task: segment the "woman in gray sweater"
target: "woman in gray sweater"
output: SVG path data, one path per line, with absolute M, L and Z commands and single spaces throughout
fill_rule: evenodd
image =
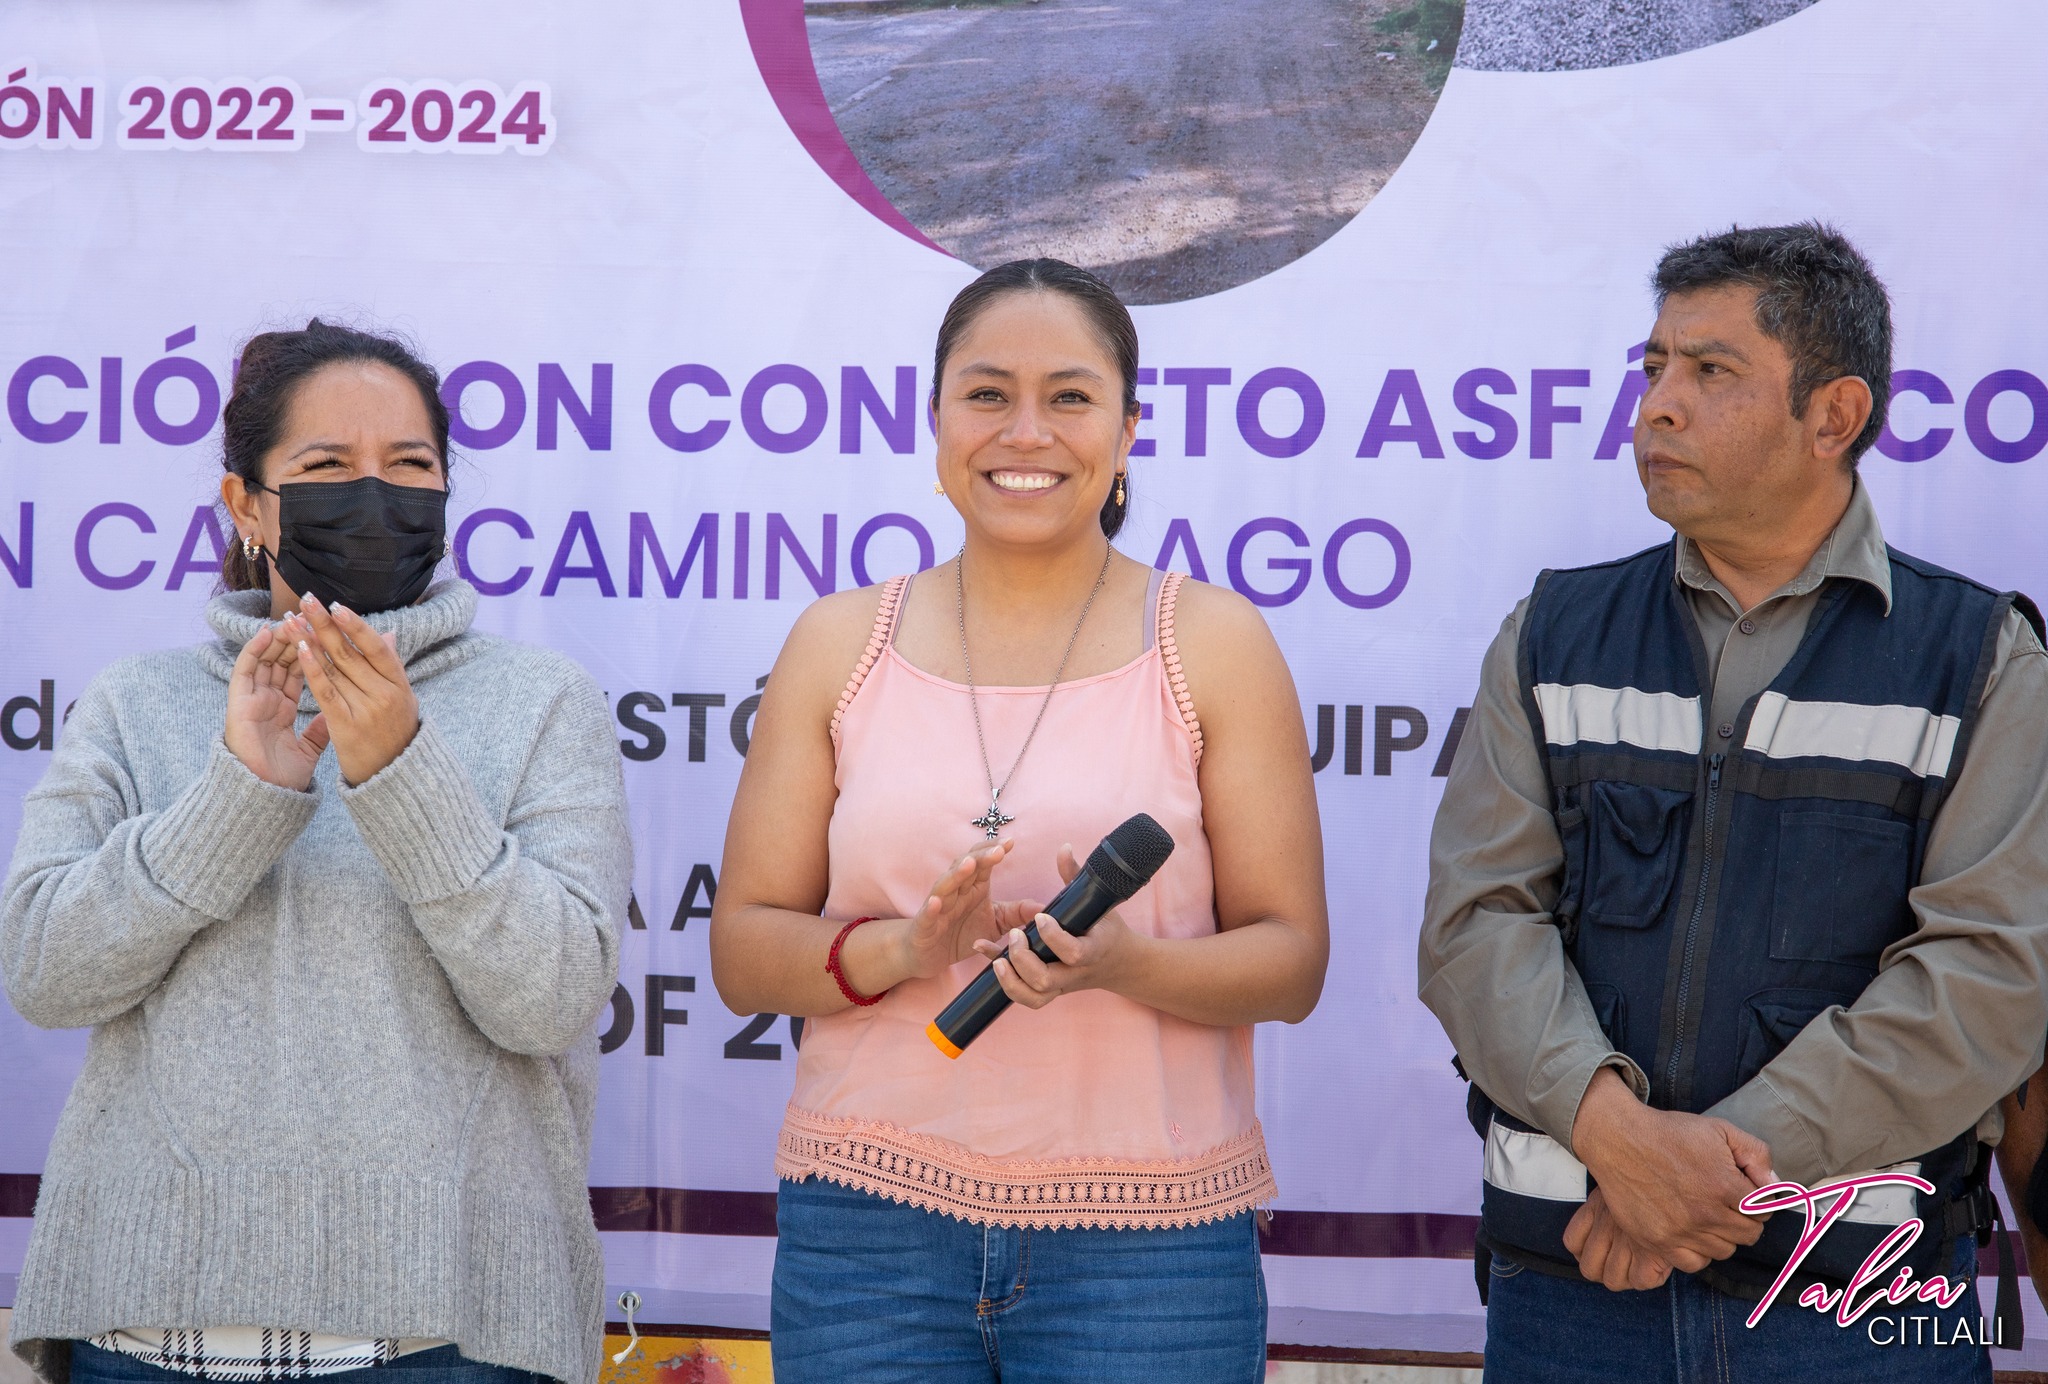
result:
M 407 1370 L 411 1384 L 502 1384 L 535 1376 L 591 1384 L 599 1373 L 604 1272 L 585 1185 L 598 1056 L 593 1020 L 612 992 L 631 867 L 621 776 L 605 698 L 567 658 L 471 631 L 477 592 L 460 579 L 428 585 L 444 551 L 448 418 L 433 371 L 395 341 L 318 322 L 250 341 L 224 419 L 224 496 L 238 532 L 206 644 L 116 661 L 78 699 L 46 776 L 28 798 L 0 905 L 0 965 L 15 1009 L 41 1027 L 93 1026 L 87 1057 L 49 1151 L 13 1320 L 13 1348 L 51 1384 L 317 1377 L 340 1384 L 366 1368 Z

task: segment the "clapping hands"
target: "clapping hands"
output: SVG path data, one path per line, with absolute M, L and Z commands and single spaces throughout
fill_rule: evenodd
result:
M 955 861 L 934 883 L 925 900 L 903 934 L 902 954 L 897 966 L 904 975 L 923 978 L 934 976 L 973 953 L 977 941 L 998 935 L 1014 913 L 1002 914 L 990 896 L 990 879 L 994 868 L 1009 852 L 1013 843 L 1004 840 L 975 848 Z
M 280 787 L 303 791 L 310 785 L 318 759 L 331 741 L 326 716 L 317 714 L 302 731 L 294 730 L 304 678 L 300 670 L 297 646 L 282 624 L 265 627 L 246 643 L 237 658 L 230 676 L 224 740 L 227 748 L 258 778 Z
M 225 738 L 227 747 L 250 771 L 267 782 L 302 791 L 309 786 L 318 760 L 331 741 L 345 782 L 360 785 L 392 762 L 411 742 L 419 727 L 418 703 L 391 635 L 377 633 L 362 617 L 340 605 L 330 609 L 308 593 L 299 611 L 264 629 L 245 645 L 231 674 Z M 301 689 L 309 687 L 321 712 L 301 731 L 294 731 Z
M 975 941 L 973 950 L 990 960 L 999 984 L 1012 1001 L 1030 1009 L 1041 1009 L 1063 994 L 1091 988 L 1114 988 L 1120 976 L 1120 967 L 1130 948 L 1131 931 L 1114 908 L 1105 912 L 1086 934 L 1069 934 L 1056 920 L 1041 911 L 1044 905 L 1029 900 L 997 905 L 1000 919 L 1008 930 L 1005 936 Z M 1055 860 L 1062 881 L 1070 884 L 1082 868 L 1071 845 L 1062 845 Z M 1056 963 L 1045 962 L 1028 945 L 1022 927 L 1035 921 L 1043 944 L 1058 958 Z

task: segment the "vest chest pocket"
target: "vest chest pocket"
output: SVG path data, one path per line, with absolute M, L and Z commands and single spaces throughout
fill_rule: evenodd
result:
M 1913 840 L 1912 828 L 1902 822 L 1825 812 L 1788 812 L 1780 819 L 1771 923 L 1771 957 L 1781 960 L 1828 962 L 1875 972 L 1882 949 L 1912 931 L 1913 921 L 1907 902 Z
M 1767 990 L 1749 997 L 1738 1042 L 1736 1085 L 1745 1084 L 1782 1051 L 1801 1031 L 1830 1006 L 1849 1003 L 1840 995 L 1823 991 L 1792 989 Z
M 1614 1049 L 1626 1051 L 1626 997 L 1618 986 L 1603 982 L 1585 982 L 1585 990 L 1601 1027 Z
M 1559 812 L 1557 821 L 1566 848 L 1566 878 L 1560 901 L 1560 914 L 1569 906 L 1573 920 L 1611 927 L 1641 929 L 1654 925 L 1663 915 L 1683 858 L 1691 794 L 1636 784 L 1595 781 L 1586 787 L 1578 805 Z

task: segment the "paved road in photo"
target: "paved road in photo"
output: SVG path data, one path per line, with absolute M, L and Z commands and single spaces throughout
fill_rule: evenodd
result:
M 1230 5 L 1164 0 L 998 0 L 955 9 L 810 14 L 807 24 L 821 83 L 844 135 L 881 192 L 932 239 L 979 268 L 1038 253 L 1069 259 L 1101 272 L 1132 303 L 1159 303 L 1202 296 L 1255 279 L 1305 254 L 1348 222 L 1388 180 L 1418 136 L 1435 102 L 1412 44 L 1398 44 L 1372 26 L 1395 0 L 1235 0 Z

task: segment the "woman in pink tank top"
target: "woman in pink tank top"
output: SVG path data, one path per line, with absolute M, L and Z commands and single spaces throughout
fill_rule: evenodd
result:
M 1318 998 L 1328 952 L 1320 833 L 1301 712 L 1280 652 L 1255 608 L 1235 594 L 1151 570 L 1110 547 L 1128 506 L 1127 460 L 1138 422 L 1136 329 L 1106 284 L 1062 262 L 1036 259 L 992 269 L 957 297 L 940 329 L 933 395 L 940 483 L 966 521 L 962 554 L 935 570 L 819 600 L 798 621 L 769 679 L 730 822 L 711 939 L 715 980 L 728 1007 L 808 1019 L 776 1162 L 781 1184 L 771 1339 L 777 1381 L 1254 1380 L 1263 1376 L 1265 1307 L 1253 1211 L 1277 1192 L 1253 1104 L 1252 1024 L 1305 1018 Z M 1172 835 L 1175 850 L 1148 883 L 1081 937 L 1039 918 L 1052 963 L 1024 947 L 1022 932 L 1104 834 L 1141 811 Z M 990 964 L 1013 1005 L 964 1050 L 945 1051 L 926 1034 L 935 1015 Z

